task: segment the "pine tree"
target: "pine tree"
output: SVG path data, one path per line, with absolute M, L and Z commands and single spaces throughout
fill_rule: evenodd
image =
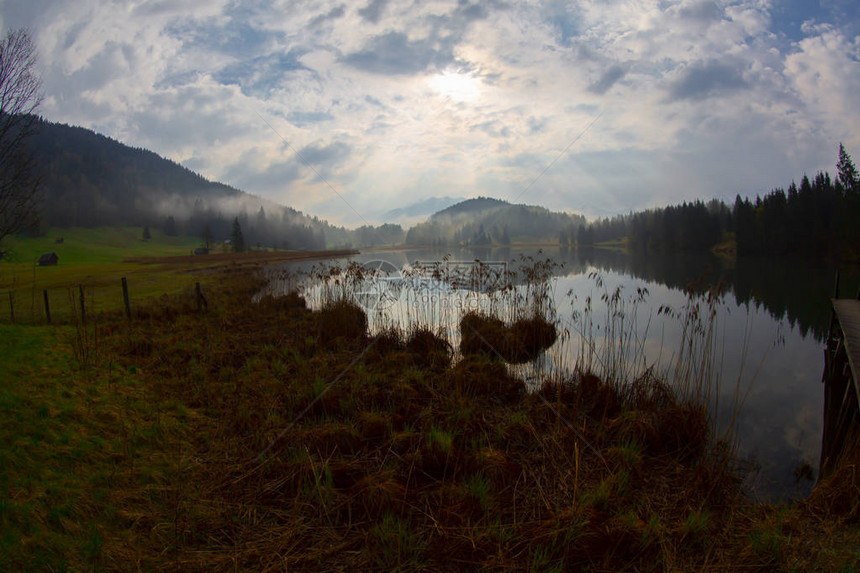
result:
M 856 169 L 850 157 L 844 148 L 843 144 L 839 144 L 839 154 L 837 164 L 837 179 L 846 193 L 857 191 L 860 186 L 860 180 Z
M 166 236 L 177 236 L 177 231 L 175 218 L 171 215 L 166 218 L 164 228 L 164 232 Z
M 209 249 L 213 240 L 213 236 L 210 228 L 208 223 L 205 223 L 202 230 L 202 241 L 205 248 Z
M 239 217 L 234 218 L 232 233 L 231 236 L 231 244 L 233 252 L 240 253 L 245 251 L 245 245 L 244 238 L 238 218 Z

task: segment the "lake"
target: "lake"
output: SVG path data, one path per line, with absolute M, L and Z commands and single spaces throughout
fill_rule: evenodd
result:
M 410 250 L 364 253 L 349 260 L 381 269 L 383 280 L 375 278 L 371 289 L 360 287 L 372 330 L 394 324 L 404 328 L 419 325 L 448 331 L 449 339 L 456 344 L 458 319 L 464 309 L 490 309 L 503 315 L 526 303 L 507 292 L 507 308 L 501 308 L 490 288 L 449 288 L 416 271 L 416 261 L 443 267 L 450 273 L 465 277 L 476 259 L 485 263 L 490 275 L 503 269 L 522 292 L 528 282 L 518 270 L 524 256 L 534 261 L 550 260 L 549 299 L 561 336 L 535 363 L 514 368 L 529 382 L 546 375 L 561 375 L 578 365 L 595 369 L 615 368 L 618 379 L 635 377 L 648 368 L 671 380 L 680 360 L 689 365 L 682 348 L 694 347 L 694 355 L 707 357 L 712 414 L 721 435 L 731 428 L 739 456 L 750 470 L 746 483 L 751 496 L 772 501 L 807 496 L 815 482 L 795 475 L 806 464 L 817 474 L 822 429 L 824 342 L 830 319 L 829 299 L 833 296 L 836 267 L 793 260 L 749 259 L 730 261 L 704 255 L 636 256 L 597 249 L 511 249 Z M 840 296 L 854 296 L 860 280 L 857 267 L 841 268 Z M 720 285 L 722 295 L 709 305 L 704 298 L 691 298 L 687 291 L 694 283 L 701 291 L 709 285 Z M 308 299 L 319 304 L 319 287 L 305 287 Z M 272 286 L 281 292 L 296 285 L 292 280 Z M 310 265 L 289 267 L 293 273 Z

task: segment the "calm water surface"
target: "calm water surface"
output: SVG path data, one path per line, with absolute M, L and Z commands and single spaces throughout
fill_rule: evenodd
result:
M 416 250 L 361 254 L 351 259 L 360 263 L 385 260 L 398 270 L 417 262 L 441 261 L 447 254 L 450 261 L 494 261 L 516 268 L 523 254 L 537 260 L 551 259 L 557 264 L 550 284 L 556 319 L 565 335 L 535 363 L 521 370 L 527 378 L 537 371 L 556 373 L 586 362 L 581 335 L 600 346 L 607 341 L 607 309 L 604 295 L 618 294 L 618 303 L 614 306 L 617 341 L 621 313 L 629 344 L 628 356 L 638 357 L 631 373 L 652 365 L 657 372 L 670 372 L 679 355 L 684 323 L 677 315 L 688 304 L 687 287 L 692 284 L 721 284 L 724 294 L 715 308 L 713 355 L 715 392 L 712 411 L 721 429 L 733 426 L 739 455 L 750 463 L 751 472 L 747 484 L 752 495 L 769 500 L 803 497 L 813 488 L 812 480 L 795 478 L 795 469 L 806 463 L 817 473 L 822 424 L 823 394 L 823 339 L 830 320 L 829 301 L 834 289 L 835 267 L 808 265 L 792 260 L 748 259 L 730 263 L 709 256 L 635 257 L 595 249 L 590 251 L 515 249 Z M 437 293 L 431 304 L 425 294 L 422 302 L 401 291 L 384 304 L 385 310 L 369 320 L 377 325 L 399 321 L 403 327 L 417 322 L 447 322 L 451 338 L 457 338 L 456 326 L 462 306 L 479 306 L 487 302 L 480 293 Z M 855 294 L 860 278 L 856 268 L 841 268 L 842 296 Z M 741 408 L 732 407 L 740 395 Z M 667 307 L 676 312 L 660 312 Z

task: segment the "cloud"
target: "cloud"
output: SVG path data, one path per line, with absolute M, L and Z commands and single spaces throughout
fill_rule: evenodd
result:
M 546 10 L 546 17 L 552 28 L 554 33 L 562 45 L 569 45 L 571 39 L 577 38 L 582 33 L 582 15 L 571 10 L 571 6 L 567 3 L 554 1 L 549 3 Z
M 736 69 L 728 65 L 717 62 L 708 62 L 695 64 L 683 71 L 679 80 L 672 85 L 669 90 L 669 97 L 670 101 L 687 100 L 700 100 L 720 94 L 739 90 L 747 87 L 748 85 L 742 74 Z
M 375 24 L 379 22 L 388 3 L 388 0 L 373 0 L 366 6 L 358 10 L 358 14 L 366 21 Z
M 269 162 L 263 163 L 268 154 L 266 149 L 251 148 L 238 157 L 239 161 L 233 162 L 224 173 L 225 178 L 234 181 L 241 182 L 241 189 L 257 193 L 261 191 L 270 196 L 276 191 L 287 197 L 291 187 L 302 179 L 302 169 L 297 160 L 289 154 L 285 153 Z
M 626 69 L 619 65 L 613 65 L 604 72 L 596 82 L 589 86 L 588 90 L 593 93 L 600 95 L 604 94 L 618 81 L 626 75 Z
M 545 117 L 541 118 L 529 117 L 527 121 L 528 125 L 528 130 L 530 134 L 537 134 L 541 133 L 545 131 L 551 119 Z
M 301 112 L 297 111 L 295 112 L 291 112 L 288 116 L 289 121 L 295 125 L 301 127 L 308 126 L 320 122 L 331 121 L 335 118 L 331 114 L 324 112 Z
M 259 93 L 264 94 L 279 86 L 294 72 L 313 72 L 301 62 L 303 52 L 299 50 L 292 50 L 286 53 L 276 53 L 263 55 L 231 63 L 220 68 L 212 74 L 215 80 L 225 84 L 233 84 L 241 86 L 245 93 Z
M 313 18 L 310 23 L 310 27 L 317 27 L 329 21 L 335 20 L 343 17 L 346 11 L 345 5 L 341 4 L 341 5 L 336 6 L 324 14 L 319 15 Z
M 490 120 L 470 126 L 470 131 L 481 131 L 494 138 L 508 138 L 511 134 L 510 128 L 496 120 Z
M 301 149 L 299 153 L 304 161 L 308 164 L 327 167 L 331 167 L 341 163 L 349 156 L 351 149 L 348 144 L 341 142 L 335 142 L 327 145 L 309 145 Z
M 860 146 L 860 135 L 849 117 L 856 115 L 857 95 L 860 91 L 860 37 L 855 37 L 853 41 L 847 38 L 837 29 L 831 26 L 807 24 L 805 29 L 808 36 L 796 44 L 796 51 L 785 58 L 785 77 L 790 88 L 799 100 L 798 104 L 806 110 L 807 120 L 822 122 L 825 131 L 833 134 L 836 140 L 850 142 L 852 146 Z
M 422 14 L 415 19 L 416 28 L 426 30 L 426 34 L 413 34 L 408 26 L 402 26 L 402 31 L 390 30 L 380 35 L 373 36 L 361 49 L 346 54 L 340 59 L 346 64 L 367 72 L 384 75 L 407 75 L 442 69 L 456 61 L 455 51 L 473 24 L 489 17 L 490 9 L 482 3 L 477 2 L 459 1 L 450 12 Z M 503 9 L 503 5 L 491 1 L 490 8 Z
M 761 0 L 633 2 L 578 1 L 492 2 L 388 0 L 236 3 L 231 0 L 153 1 L 129 7 L 113 0 L 38 0 L 2 4 L 4 26 L 30 26 L 37 41 L 46 99 L 41 111 L 49 119 L 90 127 L 129 144 L 147 147 L 213 178 L 305 210 L 333 198 L 330 191 L 284 143 L 282 136 L 362 212 L 443 194 L 514 196 L 556 159 L 527 194 L 530 201 L 603 214 L 723 193 L 762 192 L 818 169 L 831 169 L 839 140 L 856 156 L 860 153 L 860 120 L 855 112 L 860 81 L 856 2 L 774 3 Z M 446 97 L 445 79 L 471 77 L 472 99 Z M 338 199 L 324 207 L 333 220 L 355 218 Z M 600 119 L 583 135 L 584 128 L 600 113 Z
M 441 43 L 427 39 L 417 40 L 410 40 L 406 34 L 401 32 L 388 32 L 372 39 L 366 48 L 341 58 L 343 62 L 358 69 L 376 74 L 391 75 L 410 75 L 432 69 L 441 69 L 454 61 L 452 47 L 445 42 Z
M 677 13 L 683 18 L 697 21 L 708 22 L 718 21 L 724 17 L 724 11 L 717 3 L 709 0 L 691 3 L 681 6 Z

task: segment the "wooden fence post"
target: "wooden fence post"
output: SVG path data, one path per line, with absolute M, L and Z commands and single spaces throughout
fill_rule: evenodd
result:
M 46 288 L 43 292 L 45 308 L 46 316 L 48 324 L 52 323 L 51 322 L 51 315 L 50 310 L 48 290 Z
M 124 302 L 125 307 L 126 315 L 129 320 L 131 319 L 131 314 L 129 297 L 128 288 L 127 278 L 123 276 L 122 281 L 122 286 Z
M 86 322 L 85 297 L 83 285 L 79 283 L 79 297 L 81 312 L 81 322 L 82 324 Z
M 203 308 L 206 307 L 208 308 L 208 303 L 202 293 L 199 281 L 195 285 L 196 298 L 197 304 L 198 312 L 202 312 Z

